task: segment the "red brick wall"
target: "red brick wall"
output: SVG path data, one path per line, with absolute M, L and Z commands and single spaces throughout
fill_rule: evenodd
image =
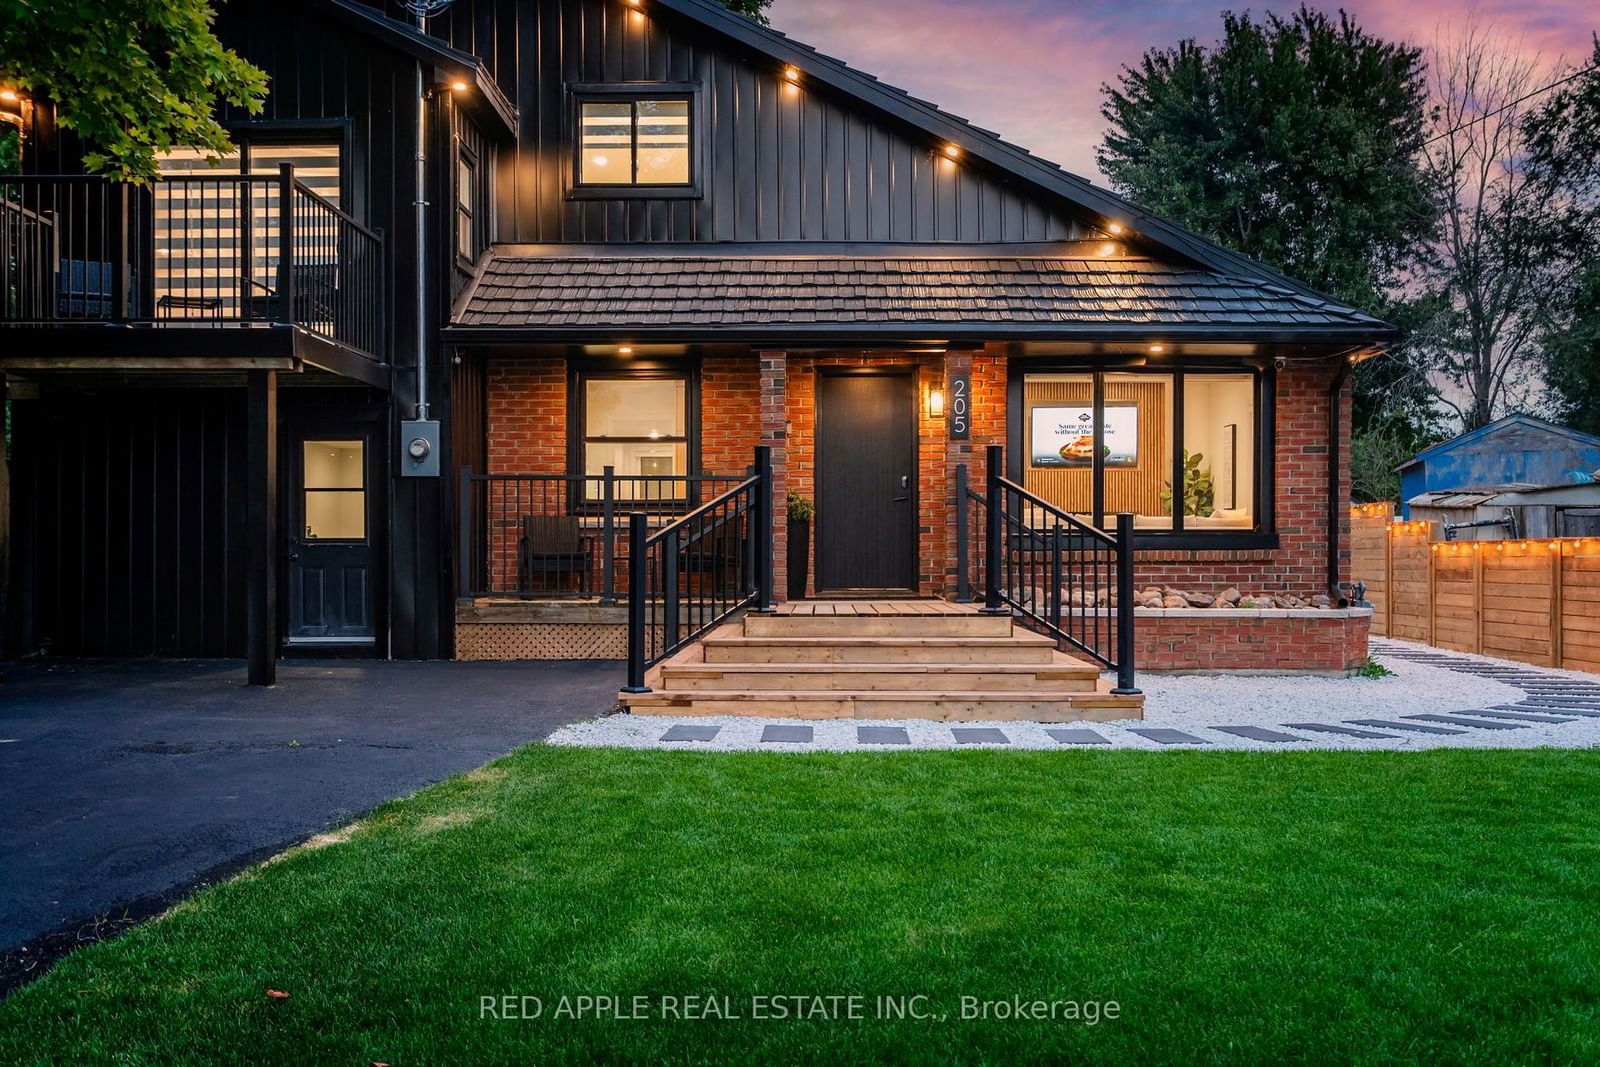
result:
M 511 474 L 561 474 L 567 471 L 567 375 L 565 363 L 561 358 L 490 358 L 488 363 L 487 418 L 487 448 L 489 473 Z
M 702 361 L 700 411 L 700 473 L 712 475 L 742 475 L 753 460 L 753 448 L 761 442 L 761 428 L 757 414 L 760 403 L 760 366 L 755 356 L 709 357 Z
M 954 467 L 967 462 L 975 485 L 982 485 L 985 446 L 1007 443 L 1007 358 L 1001 346 L 990 346 L 980 352 L 914 357 L 812 356 L 773 352 L 706 359 L 702 365 L 701 469 L 714 475 L 743 472 L 758 441 L 772 446 L 777 474 L 775 520 L 776 587 L 781 598 L 785 587 L 787 550 L 783 503 L 788 488 L 814 499 L 815 374 L 818 365 L 917 365 L 919 425 L 919 591 L 927 595 L 954 595 Z M 1139 552 L 1136 582 L 1215 592 L 1232 585 L 1247 591 L 1294 592 L 1305 597 L 1326 590 L 1327 391 L 1333 365 L 1291 365 L 1277 375 L 1276 516 L 1281 545 L 1277 550 L 1150 550 Z M 558 473 L 566 467 L 566 370 L 562 359 L 491 358 L 488 370 L 488 464 L 496 473 Z M 972 433 L 969 442 L 948 442 L 945 418 L 928 418 L 924 398 L 930 387 L 948 388 L 948 375 L 968 369 L 972 388 Z M 1348 578 L 1348 517 L 1341 508 L 1341 580 Z M 1349 455 L 1349 385 L 1344 393 L 1341 455 Z M 1348 492 L 1348 465 L 1340 477 L 1345 496 Z
M 1221 617 L 1218 611 L 1198 610 L 1164 615 L 1139 611 L 1135 627 L 1137 651 L 1136 666 L 1138 671 L 1185 670 L 1350 671 L 1366 662 L 1370 613 L 1320 612 L 1313 617 L 1262 616 L 1246 618 Z

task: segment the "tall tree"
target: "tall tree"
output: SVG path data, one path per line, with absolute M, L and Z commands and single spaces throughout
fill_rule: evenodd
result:
M 212 116 L 219 99 L 258 112 L 267 92 L 267 75 L 224 47 L 211 29 L 215 14 L 208 0 L 0 0 L 0 80 L 54 100 L 59 124 L 77 132 L 90 147 L 84 163 L 91 170 L 140 181 L 156 175 L 158 153 L 179 146 L 221 153 L 229 149 L 228 135 Z
M 744 15 L 762 24 L 767 24 L 766 9 L 771 6 L 772 0 L 721 0 L 723 5 L 736 12 Z
M 1441 394 L 1469 431 L 1509 412 L 1538 406 L 1543 387 L 1540 342 L 1564 298 L 1569 300 L 1583 261 L 1563 245 L 1561 218 L 1565 195 L 1563 169 L 1538 166 L 1530 151 L 1529 130 L 1541 84 L 1541 63 L 1512 48 L 1493 27 L 1473 20 L 1455 37 L 1441 42 L 1433 66 L 1438 128 L 1424 150 L 1425 166 L 1440 191 L 1444 220 L 1432 255 L 1424 259 L 1419 281 L 1439 308 L 1428 343 L 1439 372 L 1454 386 Z
M 1552 229 L 1547 253 L 1570 262 L 1573 269 L 1539 330 L 1539 357 L 1553 417 L 1585 432 L 1600 434 L 1600 252 L 1600 144 L 1600 37 L 1594 37 L 1592 55 L 1530 115 L 1524 126 L 1530 171 L 1556 189 L 1556 203 L 1548 218 Z
M 1437 216 L 1426 174 L 1416 164 L 1427 126 L 1428 86 L 1420 49 L 1370 36 L 1344 11 L 1335 19 L 1304 6 L 1289 17 L 1223 13 L 1222 37 L 1209 48 L 1187 38 L 1174 47 L 1152 49 L 1104 90 L 1102 113 L 1110 124 L 1097 159 L 1116 191 L 1231 248 L 1236 249 L 1357 307 L 1390 319 L 1406 317 L 1389 295 L 1397 291 L 1404 271 L 1433 234 Z M 1397 417 L 1412 436 L 1425 436 L 1432 413 L 1432 389 L 1407 347 L 1358 368 L 1356 414 L 1358 428 Z

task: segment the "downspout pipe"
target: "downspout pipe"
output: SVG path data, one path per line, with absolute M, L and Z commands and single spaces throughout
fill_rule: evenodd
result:
M 1351 373 L 1350 357 L 1343 357 L 1329 387 L 1328 404 L 1328 471 L 1327 494 L 1327 581 L 1328 595 L 1337 607 L 1347 607 L 1349 602 L 1340 586 L 1339 573 L 1339 533 L 1341 513 L 1346 504 L 1340 497 L 1342 390 Z
M 419 60 L 416 67 L 416 85 L 417 107 L 415 169 L 415 200 L 414 204 L 416 239 L 415 281 L 416 319 L 416 420 L 428 420 L 427 330 L 428 310 L 426 216 L 427 212 L 426 189 L 426 116 L 430 97 L 423 62 Z M 420 12 L 416 15 L 419 32 L 427 34 L 426 16 Z

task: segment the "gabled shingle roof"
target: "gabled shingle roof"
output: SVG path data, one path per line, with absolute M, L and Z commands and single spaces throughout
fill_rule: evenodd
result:
M 825 84 L 938 138 L 961 146 L 965 157 L 979 159 L 1136 233 L 1141 241 L 1156 244 L 1220 273 L 1260 279 L 1329 304 L 1332 300 L 1301 282 L 1155 214 L 971 122 L 779 32 L 729 10 L 717 0 L 651 0 L 654 7 L 676 13 L 780 63 L 799 67 L 809 83 Z
M 931 259 L 924 253 L 909 255 L 493 255 L 457 309 L 455 329 L 648 332 L 717 327 L 762 332 L 860 329 L 873 334 L 933 327 L 936 334 L 980 332 L 995 338 L 1045 332 L 1114 333 L 1119 327 L 1174 336 L 1221 332 L 1253 337 L 1346 333 L 1371 338 L 1384 324 L 1351 309 L 1274 284 L 1146 258 L 1102 258 L 1091 255 L 944 255 Z

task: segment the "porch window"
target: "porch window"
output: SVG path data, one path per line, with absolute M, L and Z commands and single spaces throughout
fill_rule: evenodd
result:
M 689 468 L 688 403 L 689 390 L 687 377 L 588 377 L 581 380 L 582 444 L 584 475 L 601 475 L 608 464 L 614 468 L 617 479 L 613 497 L 625 501 L 686 500 Z M 603 498 L 603 487 L 597 479 L 585 483 L 585 497 L 591 501 Z
M 1028 490 L 1086 522 L 1104 527 L 1119 512 L 1133 513 L 1137 530 L 1148 532 L 1250 531 L 1256 528 L 1258 409 L 1256 376 L 1251 372 L 1172 371 L 1025 373 L 1021 390 L 1021 480 Z
M 575 131 L 574 181 L 571 196 L 698 196 L 696 106 L 698 86 L 657 83 L 645 89 L 635 85 L 593 85 L 576 87 L 573 120 Z

